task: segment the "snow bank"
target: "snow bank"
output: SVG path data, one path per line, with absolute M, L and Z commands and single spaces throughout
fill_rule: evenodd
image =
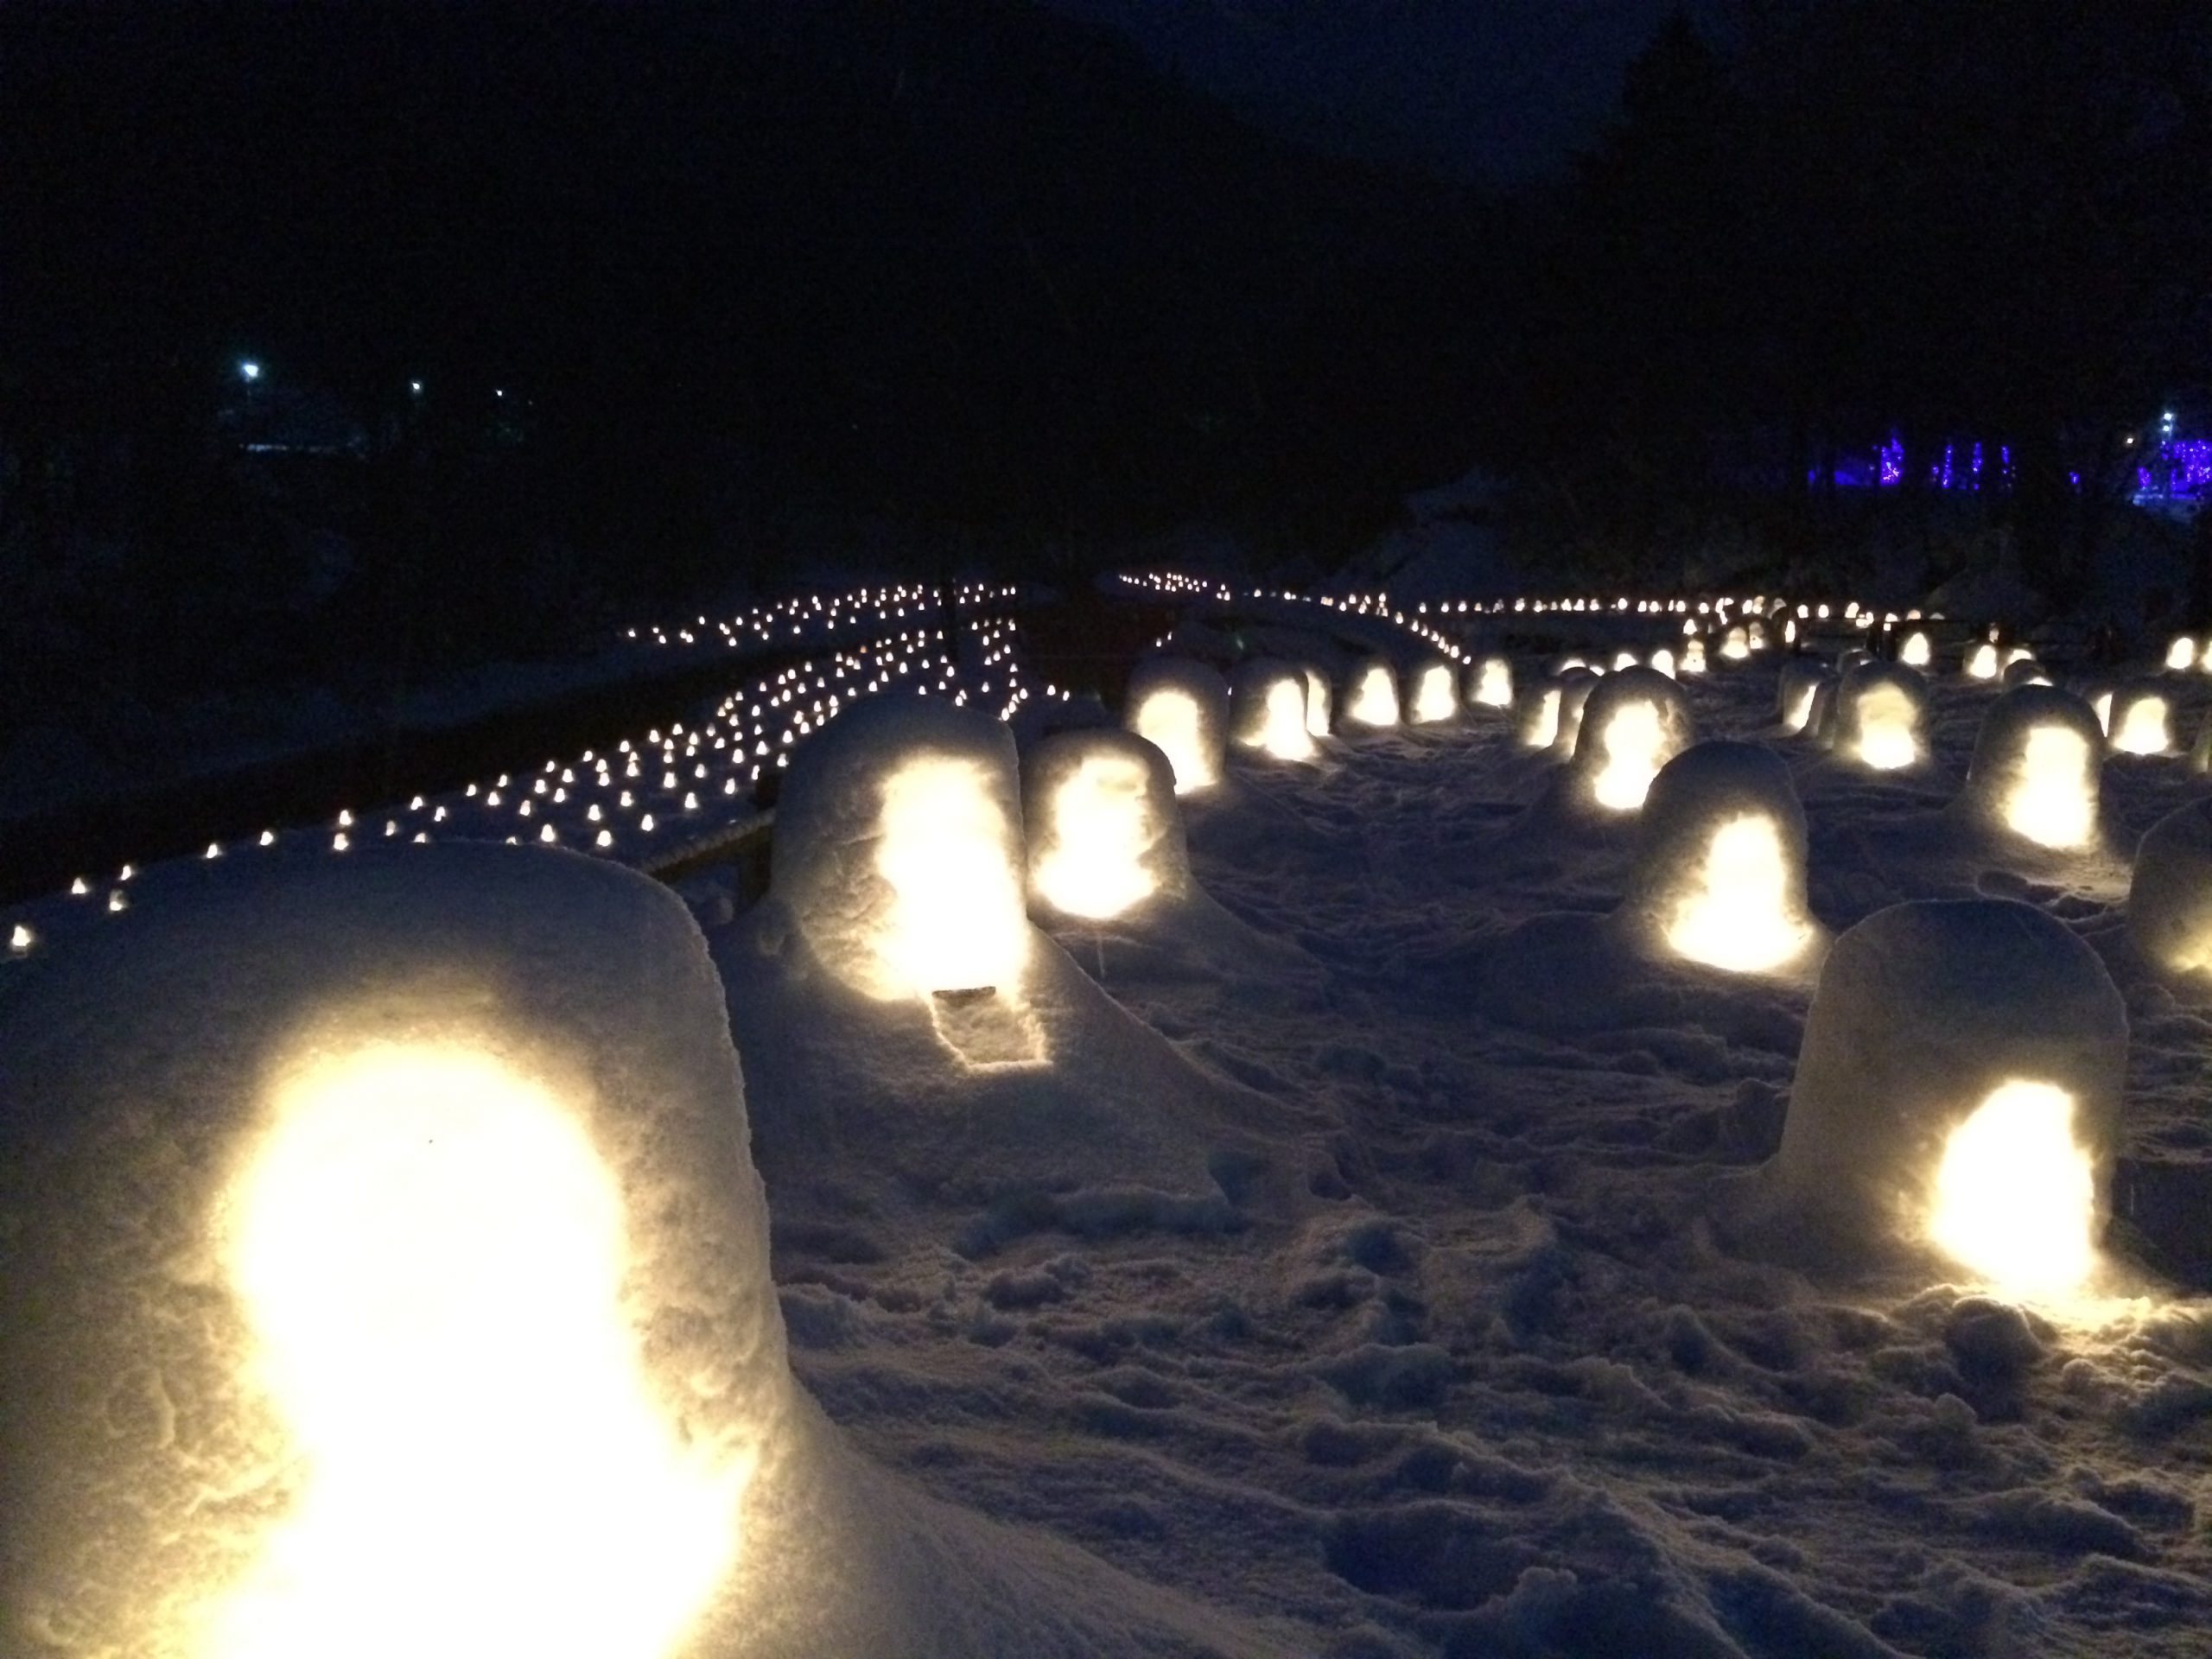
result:
M 2121 1097 L 2128 1034 L 2125 1006 L 2095 953 L 2060 924 L 2028 906 L 2007 900 L 1911 901 L 1884 909 L 1841 935 L 1827 957 L 1808 1017 L 1781 1144 L 1768 1174 L 1789 1219 L 1825 1237 L 1865 1244 L 1938 1238 L 1944 1212 L 1938 1183 L 1960 1132 L 1973 1131 L 1967 1154 L 1999 1190 L 1985 1194 L 2032 1236 L 2010 1242 L 2024 1253 L 2065 1240 L 2070 1222 L 2083 1249 L 2101 1232 L 2113 1166 L 2121 1147 Z M 2037 1137 L 2052 1122 L 2079 1160 L 2042 1186 Z M 2072 1218 L 2065 1212 L 2069 1192 L 2084 1207 Z

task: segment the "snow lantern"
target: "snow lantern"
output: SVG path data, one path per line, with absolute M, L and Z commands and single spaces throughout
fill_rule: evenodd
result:
M 1741 662 L 1750 658 L 1751 649 L 1748 631 L 1744 626 L 1731 626 L 1725 632 L 1719 653 L 1724 660 L 1733 663 Z
M 1006 727 L 986 714 L 935 698 L 886 695 L 849 706 L 797 750 L 779 802 L 772 852 L 772 892 L 785 902 L 814 954 L 838 979 L 880 1001 L 983 991 L 1018 992 L 1027 967 L 1032 939 L 1023 895 L 1024 855 L 1014 744 Z
M 1932 642 L 1926 631 L 1916 629 L 1905 634 L 1899 645 L 1897 660 L 1907 666 L 1923 671 L 1931 665 L 1933 655 Z
M 1516 721 L 1516 741 L 1522 747 L 1534 749 L 1549 749 L 1558 741 L 1563 689 L 1558 678 L 1548 676 L 1522 687 L 1513 707 Z
M 1469 705 L 1501 709 L 1512 708 L 1515 701 L 1514 678 L 1510 661 L 1502 654 L 1482 657 L 1472 667 L 1468 677 L 1465 700 Z
M 1961 798 L 1969 811 L 2042 847 L 2069 850 L 2088 847 L 2096 839 L 2102 738 L 2094 711 L 2076 695 L 2047 685 L 2028 685 L 2005 691 L 1992 704 L 1981 724 Z
M 2112 695 L 2107 724 L 2111 747 L 2115 752 L 2136 755 L 2164 755 L 2174 748 L 2171 700 L 2165 692 L 2155 687 L 2136 685 L 2120 688 Z
M 1664 951 L 1732 973 L 1770 973 L 1800 968 L 1824 938 L 1809 914 L 1806 897 L 1808 828 L 1787 765 L 1777 753 L 1758 744 L 1709 740 L 1690 746 L 1666 763 L 1653 780 L 1639 817 L 1639 849 L 1620 912 Z
M 2007 690 L 2025 685 L 2052 683 L 2050 676 L 2042 664 L 2030 654 L 2023 652 L 2006 664 L 1999 675 L 1999 683 Z
M 1022 773 L 1030 891 L 1034 897 L 1064 915 L 1103 920 L 1131 912 L 1159 895 L 1179 893 L 1189 883 L 1188 864 L 1170 766 L 1157 747 L 1132 734 L 1108 728 L 1065 732 L 1043 740 L 1023 758 Z
M 1995 680 L 2002 669 L 1999 649 L 1993 642 L 1985 640 L 1974 643 L 1966 653 L 1962 669 L 1967 677 L 1984 681 Z
M 1432 724 L 1451 720 L 1459 711 L 1456 671 L 1452 664 L 1440 658 L 1424 659 L 1414 669 L 1409 720 L 1415 724 Z
M 2094 951 L 2063 925 L 2031 906 L 2007 899 L 1904 902 L 1877 912 L 1840 936 L 1826 961 L 1808 1014 L 1773 1177 L 1793 1209 L 1865 1234 L 1923 1240 L 1979 1277 L 2017 1294 L 2058 1297 L 2078 1287 L 2092 1268 L 2119 1147 L 2128 1030 L 2124 1003 Z
M 0 1029 L 10 1071 L 0 1096 L 0 1650 L 226 1659 L 665 1656 L 691 1637 L 726 1640 L 758 1521 L 755 1474 L 796 1455 L 793 1389 L 722 988 L 683 905 L 665 888 L 611 863 L 560 852 L 459 843 L 366 849 L 347 860 L 211 864 L 207 882 L 137 908 L 130 923 L 27 969 Z
M 1688 639 L 1684 646 L 1679 666 L 1682 674 L 1700 675 L 1708 671 L 1705 641 L 1702 637 L 1694 637 Z
M 1340 704 L 1339 725 L 1376 728 L 1395 726 L 1400 719 L 1398 677 L 1395 668 L 1387 658 L 1375 657 L 1363 660 L 1352 671 Z
M 1211 787 L 1222 776 L 1229 702 L 1227 685 L 1212 668 L 1192 659 L 1156 658 L 1140 663 L 1131 674 L 1125 702 L 1125 726 L 1165 753 L 1173 771 L 1177 793 L 1185 794 Z
M 1691 718 L 1684 695 L 1675 682 L 1646 667 L 1635 667 L 1607 677 L 1591 691 L 1582 710 L 1569 776 L 1569 786 L 1577 794 L 1611 811 L 1632 811 L 1642 806 L 1652 781 L 1661 768 L 1693 741 Z
M 1815 658 L 1798 656 L 1783 663 L 1778 683 L 1778 718 L 1784 732 L 1802 733 L 1807 728 L 1814 698 L 1821 683 L 1834 677 Z
M 1306 728 L 1309 735 L 1318 738 L 1329 736 L 1332 730 L 1333 691 L 1330 677 L 1321 669 L 1306 664 L 1300 669 L 1305 681 Z
M 1231 696 L 1231 736 L 1236 744 L 1286 761 L 1311 760 L 1316 749 L 1308 728 L 1306 681 L 1303 670 L 1279 661 L 1258 658 L 1240 666 L 1233 680 Z
M 2142 954 L 2166 974 L 2212 988 L 2212 798 L 2191 802 L 2161 818 L 2144 835 L 2136 855 L 2127 904 L 2127 925 L 2131 937 Z
M 2164 665 L 2169 671 L 2189 671 L 2196 666 L 2198 657 L 2198 642 L 2190 635 L 2178 635 L 2171 641 L 2165 653 Z
M 1653 650 L 1649 658 L 1649 665 L 1656 671 L 1671 678 L 1677 677 L 1678 667 L 1676 656 L 1670 648 L 1662 645 Z
M 1874 770 L 1891 771 L 1914 766 L 1925 758 L 1927 696 L 1924 682 L 1915 671 L 1898 664 L 1873 662 L 1857 666 L 1841 678 L 1836 695 L 1830 747 L 1846 757 Z
M 1554 741 L 1550 752 L 1554 759 L 1562 762 L 1572 760 L 1577 746 L 1582 719 L 1589 698 L 1603 677 L 1589 668 L 1575 668 L 1560 675 L 1560 694 Z

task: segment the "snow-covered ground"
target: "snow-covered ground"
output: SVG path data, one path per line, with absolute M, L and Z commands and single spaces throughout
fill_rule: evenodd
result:
M 2212 1622 L 2212 1006 L 2154 974 L 2126 927 L 2127 854 L 2152 823 L 2212 789 L 2178 753 L 2105 760 L 2103 850 L 2050 853 L 1951 806 L 1995 687 L 1936 670 L 1929 761 L 1876 773 L 1780 730 L 1771 657 L 1683 681 L 1696 736 L 1747 739 L 1783 756 L 1804 804 L 1817 943 L 1903 899 L 1991 898 L 2020 901 L 2092 949 L 2124 996 L 2131 1033 L 2108 1257 L 2090 1294 L 2024 1305 L 1915 1244 L 1831 1254 L 1761 1210 L 1758 1167 L 1780 1145 L 1815 975 L 1743 976 L 1630 952 L 1631 931 L 1599 922 L 1630 889 L 1636 835 L 1560 791 L 1557 758 L 1519 746 L 1506 711 L 1325 739 L 1312 764 L 1236 751 L 1223 784 L 1182 798 L 1192 875 L 1211 899 L 1101 922 L 1033 908 L 1059 944 L 1030 935 L 1019 1020 L 966 997 L 935 1005 L 849 972 L 866 893 L 830 879 L 863 849 L 841 828 L 895 759 L 880 732 L 843 746 L 854 772 L 786 796 L 808 849 L 779 847 L 769 899 L 747 911 L 711 873 L 685 880 L 728 1004 L 793 1373 L 825 1414 L 821 1503 L 868 1539 L 842 1560 L 897 1653 L 1181 1652 L 1387 1656 L 2199 1655 Z M 1252 649 L 1343 671 L 1393 639 L 1409 662 L 1484 621 L 1280 600 L 1241 629 Z M 1011 791 L 1011 747 L 944 728 L 939 753 Z M 1679 641 L 1671 617 L 1606 616 L 1592 643 Z M 2171 676 L 2184 741 L 2212 702 L 2212 678 Z M 810 1652 L 806 1610 L 780 1605 L 774 1651 Z M 940 931 L 972 946 L 1004 916 L 953 909 Z M 152 889 L 100 936 L 105 951 L 161 912 Z M 644 1018 L 639 1053 L 707 1049 Z M 792 1574 L 811 1597 L 842 1593 L 817 1555 Z M 745 1659 L 741 1617 L 701 1657 Z M 776 1563 L 750 1554 L 744 1572 L 772 1586 Z M 1178 639 L 1207 644 L 1203 603 Z M 488 897 L 472 937 L 499 937 Z

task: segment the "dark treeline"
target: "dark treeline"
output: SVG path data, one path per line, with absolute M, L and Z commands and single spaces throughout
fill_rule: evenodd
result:
M 1835 557 L 1840 512 L 1821 483 L 1836 452 L 1901 432 L 1915 462 L 1955 435 L 2012 447 L 2018 488 L 1981 506 L 2056 585 L 2096 546 L 2100 495 L 2066 479 L 2115 477 L 2124 434 L 2173 388 L 2205 381 L 2211 66 L 2202 0 L 2089 9 L 2055 0 L 1859 0 L 1740 6 L 1709 37 L 1670 25 L 1632 69 L 1618 121 L 1560 183 L 1510 199 L 1329 160 L 1262 137 L 1156 74 L 1123 43 L 1020 0 L 633 0 L 625 4 L 17 3 L 0 11 L 0 738 L 80 701 L 143 706 L 213 684 L 308 681 L 369 696 L 439 664 L 574 646 L 620 615 L 659 610 L 870 547 L 879 569 L 1081 571 L 1181 524 L 1231 529 L 1264 557 L 1332 563 L 1386 524 L 1405 491 L 1483 465 L 1506 480 L 1516 531 L 1570 569 L 1665 571 L 1666 550 L 1726 515 L 1757 522 L 1751 557 Z M 251 454 L 240 442 L 296 435 L 313 406 L 337 454 Z

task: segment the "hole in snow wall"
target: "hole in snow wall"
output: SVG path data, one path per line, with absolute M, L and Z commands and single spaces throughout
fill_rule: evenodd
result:
M 44 1650 L 33 1629 L 67 1630 L 72 1649 L 176 1659 L 534 1653 L 557 1659 L 659 1658 L 692 1630 L 728 1632 L 750 1472 L 784 1456 L 796 1407 L 768 1258 L 766 1217 L 719 982 L 683 904 L 652 881 L 571 854 L 454 843 L 257 868 L 215 866 L 197 891 L 172 890 L 112 931 L 25 971 L 0 1022 L 9 1066 L 0 1090 L 0 1650 Z
M 2011 1145 L 2024 1157 L 2042 1155 L 2024 1134 L 1973 1138 L 1948 1174 L 1955 1182 L 1986 1181 L 1985 1208 L 2021 1214 L 2044 1235 L 2024 1250 L 2067 1241 L 2084 1251 L 2101 1232 L 2122 1132 L 2122 1091 L 2128 1036 L 2124 1002 L 2094 951 L 2061 924 L 2031 906 L 2010 900 L 1912 901 L 1881 910 L 1840 936 L 1826 960 L 1808 1016 L 1782 1141 L 1770 1173 L 1792 1210 L 1871 1243 L 1901 1238 L 1936 1243 L 1940 1185 L 1955 1134 L 1986 1105 L 2031 1107 L 2019 1120 L 2044 1128 L 2052 1090 L 2065 1099 L 2059 1132 L 2079 1155 L 2082 1212 L 2069 1218 L 2055 1200 L 2037 1214 L 2029 1173 L 1974 1164 L 1974 1145 Z M 1978 1267 L 1985 1277 L 2005 1277 L 2001 1262 Z

